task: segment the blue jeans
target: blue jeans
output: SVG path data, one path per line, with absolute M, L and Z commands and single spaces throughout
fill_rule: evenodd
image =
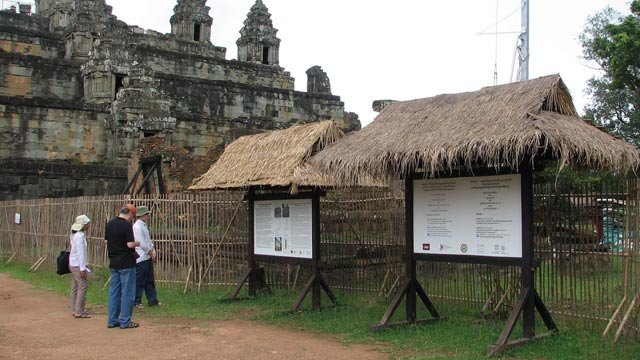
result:
M 134 304 L 141 304 L 143 292 L 145 293 L 150 307 L 158 304 L 157 294 L 155 286 L 155 282 L 153 264 L 152 260 L 148 259 L 140 262 L 136 264 L 136 292 Z
M 127 326 L 131 321 L 136 285 L 136 269 L 134 267 L 125 269 L 110 269 L 111 275 L 108 305 L 108 325 L 112 326 L 118 324 L 121 326 Z

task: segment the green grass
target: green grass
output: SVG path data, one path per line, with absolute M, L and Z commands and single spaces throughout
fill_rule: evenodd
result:
M 476 309 L 463 305 L 435 301 L 439 312 L 449 319 L 405 328 L 400 328 L 371 333 L 369 326 L 379 321 L 389 301 L 371 294 L 336 293 L 340 301 L 340 306 L 324 308 L 320 311 L 308 311 L 287 315 L 283 314 L 294 302 L 297 294 L 278 292 L 273 296 L 261 295 L 250 300 L 235 302 L 220 302 L 229 292 L 230 288 L 220 288 L 213 291 L 204 291 L 200 294 L 192 293 L 184 294 L 178 289 L 159 288 L 159 298 L 168 306 L 145 309 L 139 316 L 161 318 L 166 317 L 181 317 L 218 320 L 245 319 L 296 330 L 331 334 L 344 343 L 357 343 L 374 344 L 395 359 L 487 359 L 487 345 L 495 343 L 504 326 L 505 320 L 487 320 L 481 317 Z M 640 342 L 626 339 L 616 345 L 601 339 L 601 325 L 587 330 L 584 325 L 561 319 L 555 319 L 560 329 L 559 334 L 507 351 L 499 358 L 510 359 L 606 359 L 635 360 L 640 358 Z M 42 270 L 36 273 L 27 272 L 28 266 L 17 264 L 6 265 L 0 261 L 0 271 L 33 284 L 37 287 L 66 295 L 69 288 L 69 277 Z M 96 309 L 105 308 L 107 300 L 107 289 L 102 287 L 108 276 L 107 269 L 98 269 L 92 275 L 88 297 L 89 302 Z M 403 307 L 400 307 L 393 320 L 402 320 Z M 546 331 L 542 322 L 537 320 L 539 334 Z M 421 308 L 417 318 L 427 318 L 426 311 Z M 515 339 L 521 335 L 518 326 L 511 338 Z M 309 309 L 309 300 L 305 300 L 302 308 Z M 323 304 L 329 304 L 328 299 L 323 296 Z

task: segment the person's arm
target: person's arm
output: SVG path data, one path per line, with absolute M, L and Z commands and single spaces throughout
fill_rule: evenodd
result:
M 127 238 L 127 247 L 133 249 L 138 246 L 140 246 L 140 242 L 135 240 L 134 234 L 133 232 L 133 228 L 130 224 L 126 234 Z
M 84 233 L 77 233 L 73 237 L 73 247 L 78 257 L 79 263 L 79 267 L 81 272 L 88 273 L 89 271 L 87 267 L 87 256 L 86 245 L 85 247 L 86 242 Z
M 137 222 L 133 225 L 134 237 L 139 243 L 139 248 L 147 255 L 153 247 L 150 242 L 148 235 L 144 230 L 145 230 L 143 225 Z
M 150 247 L 150 251 L 149 253 L 153 262 L 155 262 L 157 259 L 157 252 L 154 245 L 152 240 L 151 239 L 148 229 L 149 228 L 145 226 L 147 237 Z
M 127 242 L 127 246 L 128 248 L 135 249 L 135 247 L 139 246 L 140 244 L 140 242 L 138 241 L 130 241 L 132 242 Z

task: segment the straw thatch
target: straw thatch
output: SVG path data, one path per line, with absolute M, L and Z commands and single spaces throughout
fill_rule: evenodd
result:
M 370 125 L 330 146 L 313 157 L 311 162 L 320 166 L 343 184 L 354 184 L 363 176 L 384 179 L 389 177 L 398 178 L 419 168 L 429 175 L 482 167 L 509 167 L 516 170 L 523 161 L 533 161 L 536 157 L 555 158 L 566 164 L 600 168 L 624 172 L 637 169 L 640 159 L 635 147 L 578 118 L 570 95 L 558 74 L 533 80 L 485 88 L 474 92 L 441 95 L 434 97 L 395 103 L 386 107 Z
M 319 172 L 306 165 L 307 160 L 316 152 L 344 136 L 342 132 L 333 120 L 305 125 L 293 126 L 287 129 L 241 137 L 228 146 L 218 161 L 203 175 L 195 180 L 189 190 L 205 190 L 219 188 L 239 188 L 251 186 L 265 186 L 278 187 L 291 186 L 291 191 L 295 192 L 298 186 L 311 186 L 332 185 L 332 182 Z

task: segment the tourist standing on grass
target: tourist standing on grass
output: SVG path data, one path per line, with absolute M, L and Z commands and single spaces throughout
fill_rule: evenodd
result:
M 74 318 L 90 318 L 85 309 L 87 291 L 88 289 L 88 274 L 92 271 L 87 267 L 88 263 L 86 232 L 89 226 L 90 218 L 85 215 L 81 215 L 76 218 L 74 223 L 71 227 L 70 243 L 69 266 L 72 276 L 71 284 L 70 305 Z
M 139 324 L 131 321 L 136 285 L 135 273 L 136 269 L 136 256 L 135 247 L 140 245 L 135 241 L 131 222 L 136 214 L 134 205 L 128 204 L 121 209 L 118 215 L 107 223 L 105 229 L 105 239 L 107 243 L 110 273 L 111 273 L 108 306 L 108 328 L 119 327 L 123 329 L 136 328 Z
M 157 252 L 152 242 L 148 228 L 148 223 L 151 213 L 147 206 L 140 206 L 136 208 L 137 219 L 133 226 L 135 240 L 141 244 L 135 250 L 139 256 L 136 261 L 136 283 L 137 289 L 134 303 L 136 308 L 143 308 L 142 299 L 143 291 L 146 295 L 149 307 L 163 305 L 158 301 L 155 283 L 153 263 L 157 257 Z

